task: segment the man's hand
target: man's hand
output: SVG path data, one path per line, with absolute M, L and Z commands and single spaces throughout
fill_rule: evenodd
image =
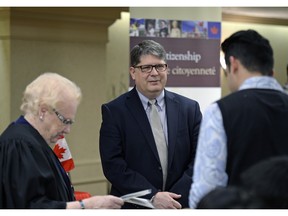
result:
M 182 196 L 179 194 L 177 194 L 169 192 L 158 192 L 154 197 L 152 203 L 155 207 L 155 208 L 160 209 L 181 209 L 182 207 L 180 203 L 175 200 L 176 199 L 178 199 Z

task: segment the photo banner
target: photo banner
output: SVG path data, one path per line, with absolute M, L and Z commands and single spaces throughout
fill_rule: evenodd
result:
M 157 41 L 165 48 L 168 67 L 168 78 L 166 87 L 220 87 L 220 52 L 221 22 L 194 21 L 176 20 L 150 19 L 140 19 L 130 18 L 130 50 L 139 43 L 144 40 L 151 39 Z M 130 78 L 130 87 L 134 87 L 134 81 Z

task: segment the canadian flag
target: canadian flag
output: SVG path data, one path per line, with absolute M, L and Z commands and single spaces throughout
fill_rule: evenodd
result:
M 70 151 L 68 145 L 64 136 L 61 136 L 61 137 L 57 142 L 55 145 L 53 150 L 54 152 L 57 156 L 66 172 L 72 171 L 71 170 L 75 167 L 73 159 Z

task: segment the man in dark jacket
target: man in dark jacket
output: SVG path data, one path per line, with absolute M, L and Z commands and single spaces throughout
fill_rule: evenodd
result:
M 198 102 L 166 90 L 164 89 L 167 79 L 167 74 L 166 53 L 163 46 L 154 41 L 150 40 L 146 40 L 134 47 L 131 52 L 131 61 L 130 74 L 135 83 L 135 87 L 130 91 L 125 93 L 109 103 L 102 105 L 102 117 L 103 119 L 100 131 L 100 152 L 104 174 L 112 184 L 111 193 L 113 195 L 119 196 L 151 188 L 152 192 L 144 198 L 152 199 L 155 208 L 188 208 L 188 200 L 189 190 L 192 180 L 194 159 L 200 123 L 202 116 Z M 150 124 L 155 118 L 150 116 L 150 111 L 152 106 L 148 101 L 156 98 L 157 111 L 161 120 L 161 132 L 163 136 L 162 141 L 166 144 L 162 150 L 158 149 L 158 145 Z M 123 208 L 139 208 L 142 206 L 132 205 L 126 203 Z M 162 155 L 166 155 L 167 164 L 162 163 Z

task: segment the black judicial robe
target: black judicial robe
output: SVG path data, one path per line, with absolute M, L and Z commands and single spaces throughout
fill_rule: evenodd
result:
M 6 208 L 10 209 L 19 208 L 23 209 L 30 208 L 43 209 L 53 208 L 62 209 L 66 208 L 66 202 L 75 200 L 73 190 L 69 178 L 60 163 L 56 155 L 39 133 L 21 116 L 17 121 L 10 124 L 0 137 L 0 179 L 1 183 L 0 188 L 0 208 Z

